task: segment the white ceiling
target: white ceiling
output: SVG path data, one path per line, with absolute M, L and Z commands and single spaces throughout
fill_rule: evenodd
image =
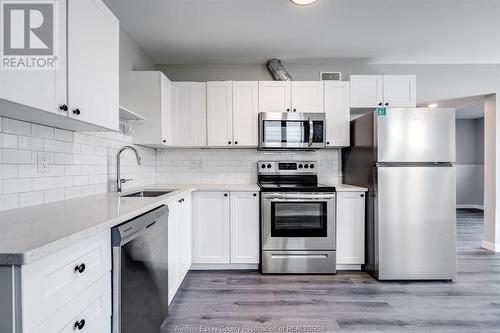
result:
M 123 26 L 155 63 L 182 64 L 205 63 L 260 63 L 274 56 L 290 63 L 325 63 L 345 60 L 384 64 L 423 64 L 500 63 L 500 0 L 322 0 L 309 7 L 298 7 L 285 0 L 104 0 L 120 20 Z

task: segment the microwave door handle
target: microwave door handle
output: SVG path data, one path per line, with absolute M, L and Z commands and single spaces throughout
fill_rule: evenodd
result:
M 314 135 L 313 128 L 313 122 L 311 118 L 310 117 L 308 118 L 309 124 L 309 140 L 308 145 L 309 147 L 312 146 L 313 140 L 313 133 Z

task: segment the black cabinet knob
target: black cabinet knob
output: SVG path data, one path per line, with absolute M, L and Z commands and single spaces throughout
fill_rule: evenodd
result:
M 381 106 L 384 104 L 382 103 L 377 104 L 380 106 Z
M 63 111 L 67 111 L 68 110 L 68 106 L 65 104 L 61 104 L 63 105 L 59 105 L 59 110 Z
M 85 324 L 86 323 L 84 319 L 80 319 L 82 320 L 75 322 L 74 327 L 75 328 L 79 330 L 82 330 L 84 328 Z
M 231 141 L 228 141 L 228 144 L 231 144 Z
M 389 103 L 387 102 L 386 101 L 385 106 L 389 106 Z
M 361 194 L 360 197 L 364 197 L 364 194 Z
M 166 143 L 166 140 L 162 140 L 163 143 Z
M 288 112 L 291 110 L 288 108 L 285 110 Z
M 226 193 L 224 193 L 224 196 L 227 197 L 229 195 Z
M 237 140 L 236 142 L 235 140 L 234 144 L 238 144 Z
M 253 193 L 253 196 L 256 197 L 258 195 L 255 193 Z
M 293 112 L 296 112 L 296 108 L 295 109 L 294 107 Z
M 325 143 L 328 145 L 330 145 L 330 142 L 328 141 Z
M 79 273 L 83 273 L 85 271 L 86 267 L 86 266 L 83 262 L 82 264 L 75 266 L 74 271 Z
M 184 198 L 180 198 L 182 199 L 178 199 L 179 204 L 180 203 L 184 202 Z
M 73 109 L 72 113 L 73 111 L 73 114 L 78 115 L 80 115 L 80 111 L 77 107 L 77 109 Z

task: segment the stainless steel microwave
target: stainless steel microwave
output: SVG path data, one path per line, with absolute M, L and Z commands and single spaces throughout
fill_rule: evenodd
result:
M 325 147 L 325 113 L 311 113 L 291 112 L 287 113 L 275 112 L 263 112 L 259 114 L 259 149 L 273 149 L 277 150 L 286 149 L 317 149 Z

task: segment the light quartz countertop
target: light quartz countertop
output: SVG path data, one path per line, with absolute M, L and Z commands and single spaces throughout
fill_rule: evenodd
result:
M 367 188 L 355 186 L 354 185 L 342 184 L 338 184 L 334 185 L 331 185 L 335 187 L 337 193 L 338 192 L 367 192 L 368 190 Z
M 156 184 L 126 191 L 122 193 L 105 193 L 21 208 L 2 211 L 0 213 L 0 265 L 21 265 L 30 263 L 77 242 L 87 239 L 96 234 L 162 205 L 172 203 L 180 197 L 194 191 L 200 190 L 223 191 L 259 191 L 259 187 L 255 184 L 245 185 L 168 185 Z M 129 193 L 133 193 L 144 189 L 167 190 L 175 189 L 175 191 L 161 196 L 148 198 L 136 197 L 125 198 L 120 196 Z
M 258 185 L 254 184 L 231 185 L 225 184 L 210 185 L 204 184 L 177 185 L 165 184 L 156 184 L 128 190 L 122 193 L 105 193 L 15 209 L 0 211 L 0 265 L 24 265 L 35 261 L 77 242 L 82 241 L 94 235 L 160 206 L 171 204 L 184 195 L 196 191 L 259 191 Z M 142 190 L 173 190 L 172 192 L 156 197 L 122 197 L 123 195 L 136 192 Z M 337 191 L 367 191 L 364 188 L 342 184 L 334 185 Z

